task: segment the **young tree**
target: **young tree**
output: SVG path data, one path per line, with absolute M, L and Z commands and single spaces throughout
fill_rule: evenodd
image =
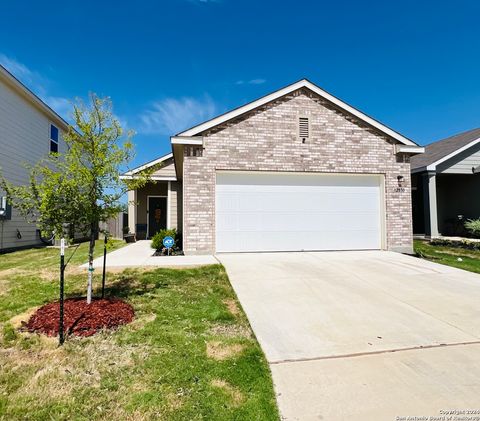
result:
M 107 98 L 100 98 L 94 94 L 90 94 L 88 105 L 79 100 L 73 109 L 73 125 L 64 136 L 67 147 L 66 153 L 52 154 L 34 166 L 30 168 L 30 184 L 26 186 L 15 186 L 0 175 L 0 185 L 7 193 L 9 200 L 29 222 L 37 224 L 43 233 L 61 233 L 66 223 L 76 232 L 90 236 L 88 259 L 89 263 L 87 289 L 87 302 L 91 303 L 92 289 L 94 248 L 99 224 L 120 212 L 124 206 L 119 200 L 129 190 L 141 187 L 149 181 L 153 168 L 140 174 L 133 180 L 123 180 L 119 178 L 121 168 L 125 168 L 134 156 L 131 131 L 124 133 L 118 120 L 113 114 L 111 101 Z

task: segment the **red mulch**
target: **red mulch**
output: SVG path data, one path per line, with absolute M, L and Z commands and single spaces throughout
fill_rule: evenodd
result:
M 100 299 L 94 300 L 88 305 L 85 298 L 78 298 L 74 299 L 67 299 L 64 303 L 64 330 L 67 335 L 71 334 L 79 336 L 90 336 L 102 329 L 111 329 L 121 325 L 129 323 L 133 320 L 134 314 L 133 308 L 128 304 L 121 300 L 115 299 Z M 24 326 L 30 332 L 44 333 L 49 336 L 54 336 L 58 335 L 59 329 L 59 301 L 47 304 L 38 309 Z

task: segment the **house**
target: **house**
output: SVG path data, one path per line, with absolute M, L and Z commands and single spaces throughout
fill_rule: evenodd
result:
M 0 64 L 0 168 L 6 179 L 13 183 L 21 185 L 29 182 L 28 171 L 23 164 L 33 165 L 50 152 L 62 152 L 65 148 L 63 134 L 67 129 L 68 125 L 62 118 L 3 67 Z M 39 232 L 36 226 L 28 223 L 15 209 L 6 204 L 5 192 L 0 190 L 0 252 L 41 244 Z
M 464 224 L 466 219 L 476 218 L 480 217 L 480 161 L 480 128 L 478 128 L 437 141 L 425 147 L 425 154 L 413 156 L 411 160 L 412 181 L 413 227 L 414 233 L 434 237 L 442 235 L 465 235 Z
M 218 252 L 382 249 L 412 253 L 412 222 L 410 180 L 410 157 L 424 151 L 417 144 L 323 90 L 308 80 L 304 79 L 171 137 L 172 153 L 144 165 L 123 177 L 135 177 L 135 172 L 152 165 L 164 164 L 155 174 L 154 181 L 145 188 L 130 192 L 130 226 L 141 238 L 151 237 L 158 228 L 175 227 L 182 231 L 184 253 L 189 254 L 204 254 Z

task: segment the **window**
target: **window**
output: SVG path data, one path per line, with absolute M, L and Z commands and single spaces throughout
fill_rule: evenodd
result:
M 59 131 L 57 127 L 52 124 L 50 126 L 50 152 L 53 153 L 57 153 L 58 151 L 59 135 Z

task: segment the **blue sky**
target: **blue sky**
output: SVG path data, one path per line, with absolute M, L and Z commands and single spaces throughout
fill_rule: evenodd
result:
M 305 77 L 335 95 L 421 144 L 427 143 L 480 125 L 480 24 L 480 1 L 371 1 L 367 3 L 356 1 L 288 1 L 214 0 L 112 1 L 70 0 L 41 2 L 0 0 L 0 61 L 61 114 L 66 115 L 70 102 L 76 97 L 84 97 L 91 91 L 112 98 L 116 113 L 124 124 L 136 131 L 137 156 L 134 163 L 142 163 L 170 151 L 169 135 Z

